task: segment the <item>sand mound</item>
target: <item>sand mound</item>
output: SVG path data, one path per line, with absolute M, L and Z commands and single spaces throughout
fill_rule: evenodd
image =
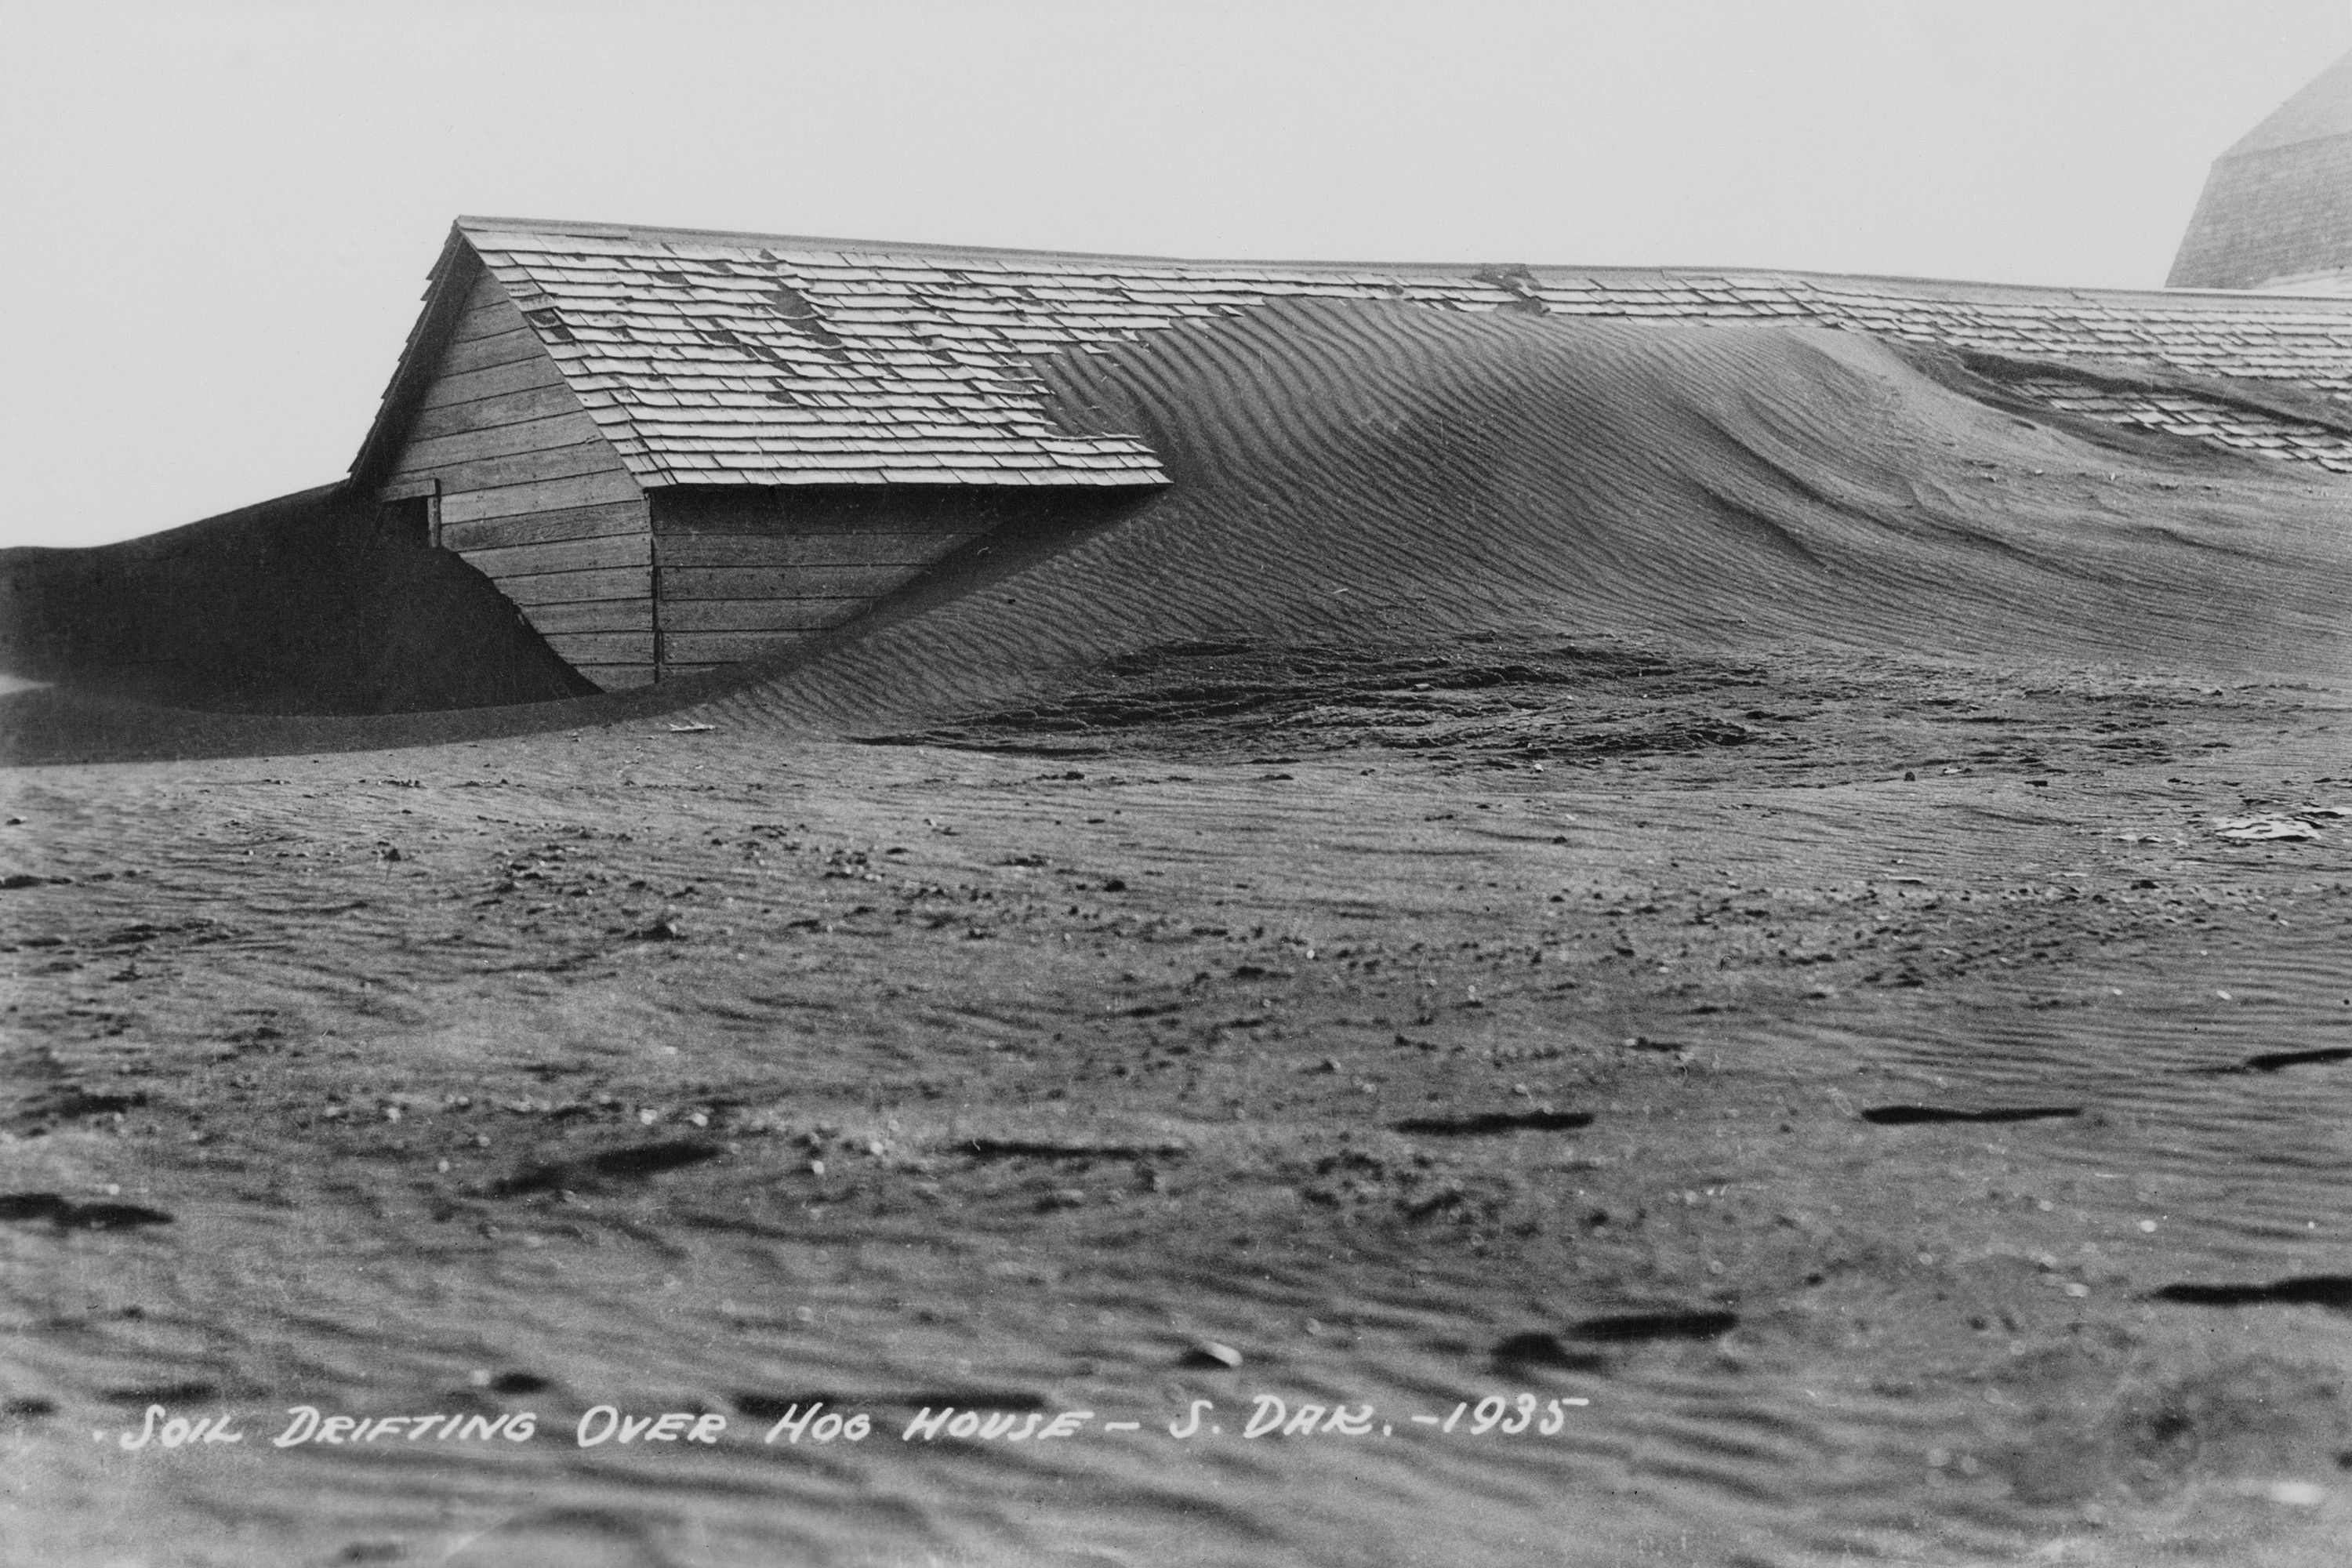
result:
M 1212 329 L 1167 331 L 1122 352 L 1049 362 L 1063 416 L 1076 426 L 1142 430 L 1177 482 L 1127 521 L 1078 537 L 996 542 L 888 605 L 864 637 L 838 644 L 736 700 L 768 712 L 858 727 L 961 711 L 1082 681 L 1111 659 L 1163 646 L 1232 640 L 1339 642 L 1488 630 L 1644 634 L 1743 651 L 1811 641 L 1905 655 L 2335 676 L 2352 551 L 2336 520 L 2345 489 L 2321 471 L 2051 415 L 2030 419 L 1958 364 L 1856 335 L 1815 330 L 1673 328 L 1352 304 L 1278 306 Z
M 378 527 L 375 510 L 324 486 L 142 539 L 88 550 L 19 549 L 0 552 L 0 670 L 108 699 L 226 713 L 377 714 L 531 702 L 584 695 L 594 689 L 549 650 L 490 583 L 456 556 L 388 535 Z
M 1140 432 L 1176 481 L 1107 521 L 1012 525 L 947 562 L 842 631 L 771 663 L 648 691 L 548 708 L 362 720 L 219 720 L 8 699 L 5 742 L 16 761 L 400 745 L 628 718 L 712 699 L 736 721 L 812 733 L 883 734 L 1085 688 L 1117 659 L 1202 643 L 1339 648 L 1491 633 L 1635 636 L 1751 658 L 1805 644 L 1918 658 L 2337 679 L 2352 554 L 2339 523 L 2345 484 L 2318 469 L 2031 409 L 1952 357 L 1822 329 L 1673 327 L 1357 302 L 1285 302 L 1209 326 L 1168 330 L 1118 351 L 1042 360 L 1056 414 L 1075 430 Z M 524 702 L 581 690 L 481 581 L 452 558 L 388 547 L 319 492 L 108 551 L 12 556 L 17 673 L 103 671 L 140 696 L 202 707 L 355 711 Z

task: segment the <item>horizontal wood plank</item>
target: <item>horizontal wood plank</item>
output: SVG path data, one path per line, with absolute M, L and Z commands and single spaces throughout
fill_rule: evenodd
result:
M 603 441 L 602 431 L 584 411 L 575 409 L 522 421 L 480 423 L 464 430 L 426 437 L 413 437 L 401 457 L 399 467 L 402 473 L 423 473 L 460 463 Z
M 746 599 L 874 597 L 905 582 L 914 574 L 912 567 L 892 566 L 817 566 L 784 569 L 742 568 L 661 568 L 659 596 L 666 600 L 706 598 Z
M 445 508 L 443 545 L 455 550 L 495 549 L 562 540 L 596 538 L 646 531 L 646 506 L 642 497 L 625 500 L 528 514 L 459 522 L 451 521 Z
M 646 596 L 650 574 L 644 569 L 629 568 L 547 574 L 495 580 L 501 593 L 519 605 L 528 607 L 551 604 L 572 604 Z
M 806 633 L 675 633 L 665 630 L 662 639 L 666 663 L 673 667 L 737 662 L 770 656 L 804 638 Z
M 654 628 L 652 600 L 648 596 L 589 600 L 584 602 L 531 605 L 528 615 L 529 623 L 542 634 L 606 632 L 651 632 Z
M 904 496 L 885 486 L 822 487 L 823 493 L 797 490 L 794 487 L 739 486 L 740 495 L 714 489 L 665 493 L 656 517 L 656 529 L 666 535 L 835 535 L 862 532 L 967 536 L 997 526 L 988 510 L 1002 503 L 993 497 Z M 843 489 L 863 492 L 844 497 Z
M 566 413 L 584 412 L 578 399 L 566 385 L 558 383 L 422 410 L 409 430 L 410 439 L 421 441 L 461 432 L 505 426 Z
M 649 567 L 651 563 L 651 536 L 645 532 L 580 540 L 528 543 L 462 552 L 464 560 L 495 580 L 549 573 L 625 567 Z
M 787 632 L 820 629 L 835 624 L 870 601 L 863 600 L 821 599 L 673 599 L 663 604 L 661 619 L 665 631 Z
M 793 535 L 705 533 L 663 536 L 660 554 L 665 566 L 782 568 L 817 566 L 899 566 L 912 568 L 927 564 L 976 535 L 949 532 L 922 533 L 878 532 Z
M 511 329 L 490 336 L 448 342 L 436 367 L 437 377 L 545 357 L 544 350 L 538 338 L 518 317 Z
M 444 522 L 465 521 L 642 500 L 642 492 L 625 472 L 612 471 L 453 493 L 445 489 L 442 514 Z
M 519 310 L 502 301 L 491 306 L 472 310 L 460 316 L 453 327 L 444 355 L 462 344 L 478 344 L 518 333 L 530 333 L 531 330 Z
M 652 684 L 655 679 L 655 667 L 649 663 L 609 665 L 590 664 L 575 665 L 580 673 L 605 690 L 629 689 Z
M 623 664 L 652 661 L 655 636 L 649 631 L 641 633 L 591 634 L 542 634 L 550 647 L 567 662 L 576 665 Z
M 587 442 L 421 468 L 411 468 L 404 453 L 396 477 L 439 478 L 444 495 L 564 479 L 599 473 L 626 474 L 617 452 L 599 437 Z
M 519 309 L 502 292 L 485 298 L 478 287 L 452 328 L 450 342 L 470 342 L 518 330 L 527 330 L 527 325 Z M 486 279 L 496 289 L 495 279 Z
M 666 492 L 656 520 L 658 530 L 688 533 L 772 532 L 969 532 L 993 528 L 1007 521 L 1006 501 L 990 487 L 954 485 L 851 485 L 802 486 L 690 485 Z M 1034 502 L 1024 497 L 1019 512 L 1025 516 Z
M 552 361 L 542 354 L 488 367 L 440 375 L 426 391 L 421 406 L 429 409 L 530 389 L 562 385 L 562 375 Z

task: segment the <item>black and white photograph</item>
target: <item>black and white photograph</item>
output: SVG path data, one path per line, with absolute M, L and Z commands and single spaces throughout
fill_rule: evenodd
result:
M 2340 0 L 0 0 L 0 1568 L 2320 1568 L 2352 1561 L 2352 6 Z

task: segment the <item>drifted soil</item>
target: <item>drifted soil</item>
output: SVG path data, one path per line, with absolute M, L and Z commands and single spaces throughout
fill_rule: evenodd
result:
M 1915 352 L 1850 335 L 1456 316 L 1403 306 L 1277 308 L 1042 366 L 1066 424 L 1140 434 L 1176 482 L 1099 525 L 1006 527 L 846 626 L 758 668 L 620 698 L 382 718 L 164 708 L 92 672 L 0 701 L 0 756 L 56 765 L 0 773 L 5 1111 L 0 1111 L 0 1554 L 25 1563 L 2327 1563 L 2352 1539 L 2352 1244 L 2344 1102 L 2352 1051 L 2352 764 L 2347 757 L 2345 489 L 2319 471 L 2032 413 Z M 533 1414 L 536 1437 L 268 1446 L 296 1404 L 350 1417 Z M 923 1409 L 1091 1415 L 1069 1441 L 903 1436 Z M 721 1443 L 575 1445 L 595 1406 L 723 1416 Z M 121 1449 L 150 1407 L 241 1416 L 247 1444 Z M 1374 1413 L 1361 1435 L 1244 1436 L 1256 1398 Z M 761 1439 L 816 1401 L 873 1422 L 864 1443 Z
M 788 750 L 743 725 L 678 733 L 665 721 L 415 751 L 18 773 L 7 781 L 8 1095 L 1 1149 L 9 1560 L 237 1563 L 1973 1562 L 2330 1562 L 2352 1531 L 2351 1268 L 2340 1074 L 2352 1071 L 2352 882 L 2343 700 L 2321 688 L 1758 650 L 1738 658 L 1654 640 L 1527 635 L 1360 646 L 1234 641 L 1143 652 L 1039 700 Z M 533 1410 L 530 1443 L 266 1448 L 297 1404 L 357 1415 Z M 1056 1445 L 901 1440 L 921 1403 L 1139 1422 Z M 726 1414 L 716 1447 L 573 1445 L 593 1405 Z M 1409 1416 L 1520 1393 L 1588 1400 L 1556 1435 L 1430 1431 Z M 1257 1394 L 1373 1405 L 1393 1435 L 1241 1437 Z M 246 1447 L 124 1453 L 111 1441 L 155 1401 L 181 1413 L 242 1412 Z M 815 1397 L 873 1415 L 865 1444 L 760 1443 L 776 1415 Z M 2302 812 L 2317 838 L 2230 842 L 2216 820 Z M 1199 1399 L 1223 1435 L 1168 1436 Z
M 385 512 L 334 485 L 277 499 L 141 539 L 88 549 L 17 548 L 0 551 L 0 674 L 66 689 L 21 694 L 0 734 L 0 756 L 106 756 L 121 745 L 148 755 L 238 750 L 242 726 L 222 715 L 383 715 L 538 703 L 591 695 L 596 689 L 559 658 L 488 579 L 457 556 L 402 535 Z M 175 747 L 169 737 L 209 731 L 206 742 Z

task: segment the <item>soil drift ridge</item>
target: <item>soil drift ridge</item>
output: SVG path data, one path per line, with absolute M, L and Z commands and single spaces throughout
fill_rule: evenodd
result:
M 224 713 L 378 714 L 533 702 L 586 695 L 595 689 L 555 656 L 489 581 L 454 554 L 394 535 L 372 506 L 331 485 L 280 498 L 144 538 L 84 550 L 22 548 L 0 552 L 0 667 L 19 677 L 63 683 L 120 700 Z
M 1038 360 L 1056 417 L 1075 431 L 1139 434 L 1175 481 L 1086 524 L 1011 524 L 958 553 L 848 626 L 761 664 L 639 692 L 590 698 L 478 574 L 443 553 L 372 540 L 354 504 L 320 490 L 98 552 L 11 552 L 7 639 L 16 670 L 62 686 L 5 700 L 0 744 L 17 762 L 351 750 L 489 737 L 706 707 L 727 721 L 805 736 L 894 731 L 1081 687 L 1120 657 L 1192 643 L 1391 643 L 1495 632 L 1654 637 L 1732 653 L 1815 644 L 1891 656 L 2342 681 L 2342 607 L 2352 596 L 2345 481 L 2323 471 L 2025 405 L 1943 353 L 1832 330 L 1643 324 L 1355 301 L 1286 301 L 1108 350 Z
M 1346 642 L 1505 630 L 1655 635 L 1732 650 L 1812 643 L 1905 656 L 2342 678 L 2341 608 L 2352 585 L 2352 550 L 2339 519 L 2352 489 L 2323 471 L 2018 406 L 1946 356 L 1818 329 L 1663 327 L 1367 304 L 1276 305 L 1213 327 L 1171 330 L 1118 352 L 1045 361 L 1060 416 L 1074 427 L 1139 430 L 1176 481 L 1124 520 L 1073 536 L 999 535 L 886 605 L 865 626 L 718 704 L 741 717 L 856 730 L 939 718 L 1069 686 L 1121 655 L 1202 639 Z

